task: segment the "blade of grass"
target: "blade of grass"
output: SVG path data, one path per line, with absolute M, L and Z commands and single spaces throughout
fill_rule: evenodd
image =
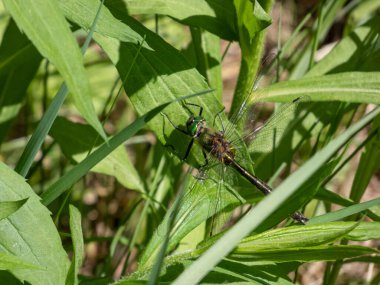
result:
M 368 209 L 373 206 L 380 205 L 380 198 L 378 198 L 369 201 L 354 205 L 320 216 L 314 217 L 310 219 L 309 224 L 316 224 L 329 222 L 339 220 L 352 215 L 363 211 Z
M 79 270 L 82 264 L 84 253 L 84 247 L 82 230 L 81 221 L 81 215 L 78 209 L 71 205 L 69 206 L 70 218 L 70 225 L 71 237 L 73 245 L 73 255 L 69 271 L 67 275 L 66 282 L 67 285 L 78 285 L 78 276 Z

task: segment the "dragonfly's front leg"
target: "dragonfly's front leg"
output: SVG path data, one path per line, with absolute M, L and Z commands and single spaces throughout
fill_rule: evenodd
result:
M 172 121 L 166 113 L 161 112 L 161 115 L 167 118 L 171 125 L 178 131 L 179 131 L 188 136 L 191 136 L 187 131 L 182 129 L 173 123 Z
M 175 129 L 175 130 L 179 131 L 184 134 L 188 136 L 192 136 L 188 132 L 182 129 L 173 123 L 169 117 L 166 113 L 160 113 L 167 118 L 170 123 Z M 188 146 L 185 154 L 183 158 L 181 159 L 185 162 L 190 152 L 194 142 L 194 139 L 193 136 Z M 175 149 L 174 146 L 170 145 L 165 145 L 171 147 L 173 149 Z M 176 152 L 176 153 L 178 156 L 180 155 Z

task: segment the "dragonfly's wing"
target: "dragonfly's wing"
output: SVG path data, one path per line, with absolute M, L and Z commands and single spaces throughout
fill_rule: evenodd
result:
M 223 166 L 218 163 L 215 158 L 210 156 L 208 165 L 203 168 L 197 173 L 187 174 L 186 191 L 181 200 L 177 211 L 175 212 L 172 206 L 166 215 L 163 222 L 159 226 L 155 234 L 155 239 L 159 239 L 164 237 L 168 231 L 169 222 L 169 216 L 174 217 L 174 221 L 170 228 L 170 239 L 169 250 L 174 248 L 182 238 L 199 225 L 218 213 L 235 207 L 241 203 L 232 192 L 226 191 L 226 186 L 224 180 L 220 178 L 219 174 L 220 170 Z M 225 215 L 221 215 L 216 219 L 211 219 L 212 228 L 217 228 L 227 219 Z M 215 234 L 214 230 L 207 233 Z
M 243 198 L 234 189 L 237 184 L 236 173 L 233 173 L 233 169 L 225 165 L 220 164 L 215 167 L 214 171 L 219 173 L 215 176 L 219 178 L 216 182 L 216 191 L 215 196 L 211 204 L 210 211 L 208 216 L 210 217 L 207 230 L 207 234 L 214 235 L 222 231 L 231 217 L 232 211 L 238 206 L 245 202 Z
M 295 122 L 294 119 L 298 117 L 301 110 L 300 106 L 304 103 L 310 102 L 310 99 L 306 96 L 300 97 L 290 102 L 281 105 L 277 111 L 270 118 L 265 124 L 251 131 L 254 126 L 247 126 L 248 131 L 243 135 L 244 139 L 247 143 L 249 152 L 264 153 L 273 151 L 280 142 L 282 137 L 287 131 L 292 129 L 292 121 Z M 251 120 L 248 124 L 252 124 Z
M 168 244 L 168 251 L 171 251 L 176 248 L 182 239 L 195 228 L 207 220 L 212 201 L 211 197 L 215 192 L 215 182 L 209 179 L 203 180 L 199 180 L 190 174 L 186 176 L 184 192 L 183 196 L 179 198 L 179 206 L 175 208 L 176 202 L 172 205 L 166 214 L 163 220 L 154 233 L 147 247 L 144 251 L 142 258 L 142 260 L 148 260 L 155 255 L 165 241 L 166 236 L 169 235 Z M 210 189 L 210 191 L 205 191 L 205 189 Z

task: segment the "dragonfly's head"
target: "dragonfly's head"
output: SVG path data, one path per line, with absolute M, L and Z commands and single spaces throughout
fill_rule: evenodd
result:
M 189 119 L 187 120 L 186 124 L 187 130 L 190 135 L 195 138 L 199 136 L 204 128 L 205 126 L 205 121 L 203 117 L 201 116 L 197 116 L 191 115 Z

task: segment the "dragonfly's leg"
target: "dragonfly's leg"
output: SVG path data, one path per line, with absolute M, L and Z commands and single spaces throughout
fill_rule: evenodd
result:
M 161 116 L 162 115 L 167 118 L 171 125 L 178 131 L 179 131 L 188 136 L 191 135 L 188 132 L 182 129 L 173 123 L 169 117 L 166 113 L 161 112 Z
M 202 149 L 202 153 L 204 157 L 205 161 L 205 163 L 204 164 L 200 166 L 198 174 L 195 176 L 194 177 L 198 180 L 204 180 L 208 179 L 207 175 L 205 170 L 209 163 L 207 156 L 207 154 Z
M 200 167 L 206 167 L 209 163 L 206 152 L 202 149 L 202 153 L 204 157 L 205 161 L 205 163 Z
M 183 158 L 183 160 L 186 160 L 190 152 L 194 142 L 194 138 L 192 138 L 188 146 L 185 154 Z
M 225 130 L 223 122 L 220 114 L 223 112 L 224 112 L 225 108 L 224 106 L 219 112 L 215 115 L 213 123 L 213 124 L 215 128 L 215 123 L 217 116 L 219 120 L 222 128 L 223 133 L 225 133 Z
M 161 115 L 165 116 L 173 127 L 178 131 L 179 131 L 184 134 L 188 136 L 190 136 L 190 134 L 186 131 L 180 128 L 172 122 L 168 115 L 165 113 L 161 112 Z M 194 139 L 192 138 L 188 146 L 185 154 L 182 160 L 186 160 L 189 154 L 194 141 Z M 175 149 L 173 145 L 165 145 L 165 147 L 170 147 L 180 158 L 180 155 Z
M 197 104 L 185 102 L 186 105 L 189 105 L 194 106 L 199 108 L 199 112 L 198 116 L 201 116 L 203 111 L 203 107 Z

